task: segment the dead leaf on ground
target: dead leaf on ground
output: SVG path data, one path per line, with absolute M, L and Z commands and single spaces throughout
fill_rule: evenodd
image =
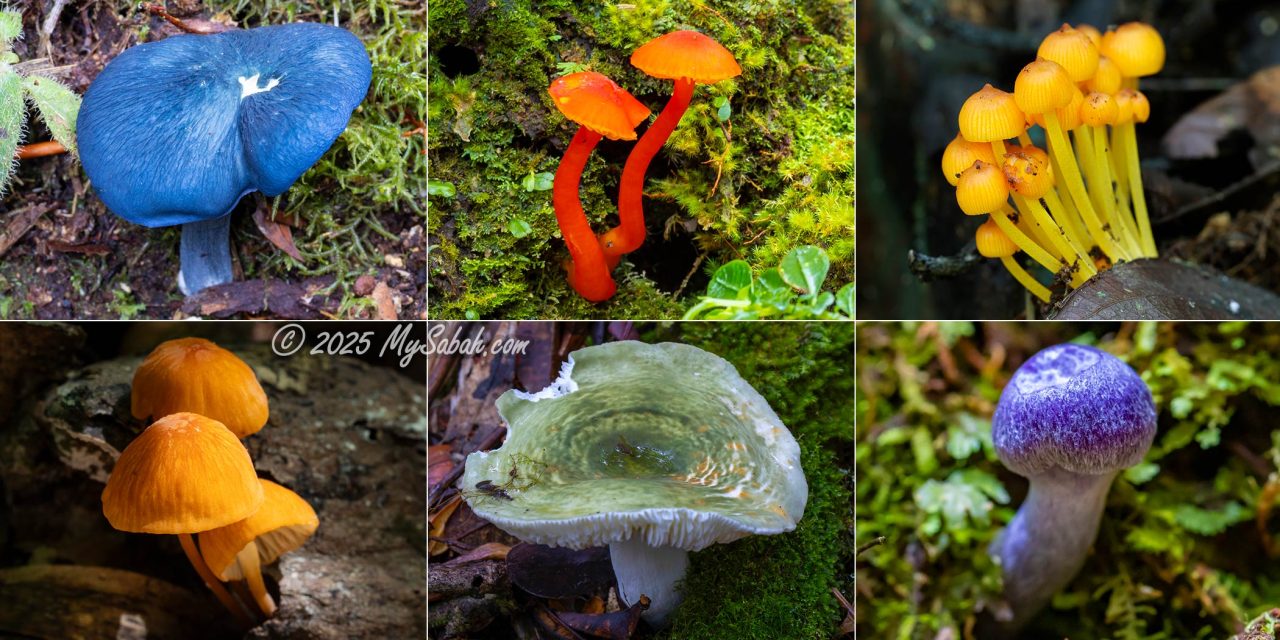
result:
M 276 220 L 272 220 L 270 202 L 263 199 L 254 210 L 253 218 L 259 230 L 270 243 L 278 248 L 300 263 L 304 263 L 304 259 L 295 245 L 290 227 Z
M 512 582 L 531 594 L 543 598 L 588 597 L 606 592 L 615 580 L 608 550 L 604 547 L 595 547 L 577 551 L 565 548 L 525 543 L 521 543 L 512 548 L 507 559 L 509 572 Z
M 450 517 L 462 502 L 462 495 L 455 495 L 436 512 L 429 516 L 429 537 L 437 538 L 442 536 Z M 449 550 L 449 544 L 436 540 L 429 540 L 428 545 L 429 555 L 433 556 L 442 554 Z
M 1201 104 L 1181 118 L 1166 134 L 1163 141 L 1165 152 L 1170 158 L 1183 160 L 1215 158 L 1219 155 L 1219 143 L 1233 131 L 1247 130 L 1255 142 L 1250 158 L 1256 168 L 1280 156 L 1280 66 L 1273 66 L 1256 73 L 1247 80 L 1236 85 L 1219 95 Z
M 444 444 L 428 446 L 428 486 L 433 487 L 437 485 L 452 472 L 454 465 L 451 455 L 451 446 Z
M 381 320 L 394 320 L 398 319 L 398 309 L 393 296 L 391 288 L 384 282 L 378 282 L 374 288 L 370 297 L 374 301 L 376 310 L 376 319 Z
M 639 602 L 625 610 L 608 613 L 593 614 L 589 613 L 561 612 L 555 614 L 561 622 L 575 631 L 595 637 L 613 640 L 627 640 L 634 635 L 642 613 L 649 607 L 650 601 L 647 596 L 642 596 Z
M 479 546 L 469 552 L 448 561 L 445 565 L 452 566 L 485 560 L 506 560 L 511 547 L 505 544 L 495 542 L 491 542 Z
M 186 299 L 181 310 L 188 315 L 210 316 L 216 318 L 226 318 L 242 314 L 271 314 L 279 317 L 297 319 L 319 319 L 333 314 L 338 309 L 339 301 L 334 294 L 322 294 L 334 281 L 333 276 L 323 276 L 296 282 L 288 282 L 272 280 L 253 280 L 237 281 L 209 287 Z
M 9 218 L 0 234 L 0 256 L 4 255 L 36 222 L 40 217 L 53 208 L 50 204 L 33 204 L 18 210 Z

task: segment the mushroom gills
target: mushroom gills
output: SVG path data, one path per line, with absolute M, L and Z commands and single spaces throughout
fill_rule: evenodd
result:
M 688 551 L 670 546 L 651 546 L 645 542 L 643 534 L 637 532 L 628 539 L 609 544 L 611 560 L 618 583 L 619 597 L 629 606 L 637 603 L 642 595 L 650 598 L 650 606 L 641 616 L 652 625 L 659 628 L 665 626 L 669 617 L 683 598 L 676 590 L 676 583 L 682 579 L 689 563 Z
M 231 282 L 233 277 L 229 240 L 230 224 L 230 213 L 217 218 L 182 224 L 180 251 L 181 266 L 178 277 L 178 286 L 184 295 L 191 296 L 208 287 Z

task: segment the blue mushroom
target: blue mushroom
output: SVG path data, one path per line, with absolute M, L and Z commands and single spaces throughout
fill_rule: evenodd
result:
M 1019 367 L 1003 391 L 993 417 L 992 437 L 999 459 L 1007 468 L 1029 480 L 1029 494 L 1012 521 L 992 545 L 991 552 L 1001 560 L 1005 594 L 1013 617 L 1002 621 L 999 629 L 983 632 L 982 637 L 1001 638 L 1015 634 L 1079 572 L 1096 537 L 1110 487 L 1119 470 L 1141 463 L 1157 432 L 1157 413 L 1151 392 L 1140 376 L 1122 360 L 1096 348 L 1075 344 L 1060 344 L 1042 350 Z
M 301 23 L 231 31 L 214 35 L 181 35 L 129 48 L 109 63 L 87 90 L 78 116 L 77 139 L 82 163 L 99 197 L 112 212 L 134 223 L 149 227 L 182 225 L 180 288 L 188 295 L 232 279 L 229 240 L 230 213 L 242 196 L 257 190 L 270 197 L 283 193 L 323 155 L 346 127 L 352 112 L 365 97 L 371 78 L 371 64 L 362 42 L 347 30 L 328 25 Z

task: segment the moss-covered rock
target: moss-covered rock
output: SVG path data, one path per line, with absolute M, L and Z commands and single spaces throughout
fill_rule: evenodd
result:
M 808 243 L 824 247 L 832 259 L 832 288 L 853 280 L 854 214 L 854 79 L 853 4 L 850 0 L 765 1 L 712 7 L 694 0 L 641 0 L 634 3 L 437 0 L 430 5 L 429 112 L 431 178 L 429 283 L 436 317 L 675 317 L 704 286 L 711 269 L 730 260 L 743 257 L 757 269 L 775 267 L 789 249 Z M 609 75 L 657 113 L 671 93 L 671 82 L 648 77 L 628 64 L 630 52 L 651 38 L 679 28 L 697 29 L 726 44 L 744 68 L 740 78 L 697 89 L 692 106 L 648 172 L 646 210 L 649 239 L 614 272 L 619 292 L 603 306 L 584 302 L 566 284 L 561 262 L 567 256 L 551 205 L 550 178 L 577 126 L 561 117 L 545 92 L 551 79 L 564 71 L 588 68 Z M 616 224 L 617 185 L 630 143 L 604 141 L 590 159 L 582 179 L 581 199 L 598 234 Z

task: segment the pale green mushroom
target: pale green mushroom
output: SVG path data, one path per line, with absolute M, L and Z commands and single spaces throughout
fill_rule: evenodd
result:
M 509 428 L 502 448 L 468 455 L 462 482 L 465 498 L 477 514 L 524 541 L 578 549 L 608 544 L 622 600 L 632 605 L 643 595 L 652 600 L 645 619 L 661 627 L 680 601 L 675 587 L 688 566 L 688 552 L 758 534 L 775 534 L 794 530 L 808 499 L 798 444 L 764 399 L 724 359 L 686 344 L 619 342 L 581 349 L 570 355 L 557 380 L 538 393 L 505 392 L 496 403 Z

